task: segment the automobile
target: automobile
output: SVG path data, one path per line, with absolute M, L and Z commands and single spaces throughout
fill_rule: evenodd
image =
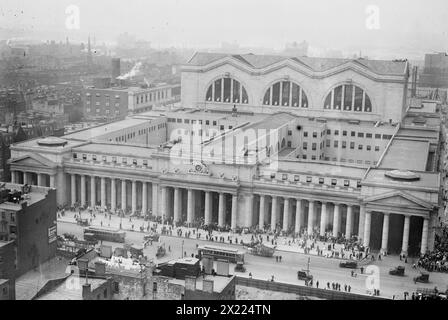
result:
M 389 274 L 392 275 L 400 276 L 404 276 L 405 268 L 404 266 L 397 266 L 396 268 L 390 269 Z
M 68 233 L 64 233 L 63 236 L 66 240 L 73 241 L 77 239 L 77 237 L 73 234 Z
M 83 226 L 89 226 L 89 222 L 88 219 L 77 219 L 77 224 Z
M 246 271 L 246 267 L 245 269 L 243 262 L 237 262 L 237 263 L 234 270 L 237 272 L 244 272 Z
M 159 239 L 160 235 L 156 233 L 150 233 L 152 234 L 145 235 L 144 238 L 145 241 L 150 241 L 157 242 Z
M 343 268 L 347 268 L 356 269 L 357 267 L 357 262 L 353 261 L 343 261 L 345 262 L 340 262 L 339 267 Z
M 313 279 L 313 276 L 308 272 L 310 271 L 304 270 L 299 270 L 297 273 L 298 278 L 299 280 L 303 280 L 308 281 Z
M 413 279 L 414 281 L 414 283 L 420 282 L 424 283 L 428 283 L 429 281 L 429 273 L 423 272 L 421 272 L 421 274 Z

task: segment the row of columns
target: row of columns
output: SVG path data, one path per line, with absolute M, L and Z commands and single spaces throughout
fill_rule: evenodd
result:
M 39 186 L 55 188 L 55 174 L 38 173 L 16 170 L 11 170 L 11 182 L 14 183 L 21 183 L 26 184 L 33 185 L 32 177 L 33 173 L 37 175 L 37 180 L 35 185 Z M 49 177 L 49 186 L 46 182 L 46 177 Z

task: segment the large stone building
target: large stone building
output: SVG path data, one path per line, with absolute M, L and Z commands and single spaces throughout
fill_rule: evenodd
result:
M 433 249 L 434 228 L 439 208 L 440 175 L 438 171 L 440 122 L 436 109 L 423 105 L 413 108 L 407 99 L 409 71 L 408 61 L 384 61 L 272 56 L 196 53 L 182 68 L 181 108 L 163 113 L 152 111 L 131 116 L 124 120 L 69 134 L 58 139 L 33 140 L 13 145 L 11 166 L 14 181 L 56 187 L 58 204 L 98 204 L 115 209 L 149 212 L 153 215 L 180 222 L 227 225 L 232 228 L 258 226 L 290 232 L 306 231 L 345 237 L 357 236 L 365 245 L 377 250 L 415 254 Z

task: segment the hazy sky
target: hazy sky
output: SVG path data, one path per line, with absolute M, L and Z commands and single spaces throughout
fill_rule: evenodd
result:
M 114 41 L 117 35 L 123 32 L 129 32 L 156 45 L 197 46 L 216 46 L 223 42 L 237 42 L 243 46 L 282 47 L 285 42 L 306 40 L 312 44 L 331 47 L 394 47 L 407 48 L 424 47 L 427 51 L 436 50 L 446 50 L 448 46 L 448 0 L 442 0 L 244 0 L 35 0 L 0 0 L 0 28 L 20 28 L 28 33 L 35 32 L 50 38 L 64 39 L 66 35 L 73 39 L 85 39 L 87 34 L 95 34 L 97 41 Z M 71 4 L 79 6 L 80 12 L 80 30 L 68 30 L 65 26 L 66 15 L 65 10 Z M 366 11 L 367 5 L 376 5 L 379 9 L 379 30 L 370 30 L 365 25 L 369 15 Z

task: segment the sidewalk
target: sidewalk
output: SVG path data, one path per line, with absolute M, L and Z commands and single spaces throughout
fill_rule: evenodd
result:
M 111 227 L 109 228 L 119 229 L 121 223 L 121 230 L 128 231 L 140 232 L 142 227 L 144 233 L 148 231 L 148 225 L 152 228 L 156 228 L 157 232 L 161 234 L 163 226 L 162 224 L 144 220 L 137 218 L 133 218 L 129 219 L 129 217 L 121 218 L 116 215 L 106 217 L 104 213 L 95 213 L 96 217 L 91 216 L 88 211 L 81 211 L 81 218 L 85 219 L 89 219 L 90 225 L 94 226 Z M 331 243 L 325 243 L 320 241 L 316 241 L 314 249 L 308 249 L 308 254 L 318 256 L 317 248 L 322 252 L 322 256 L 337 259 L 343 259 L 341 256 L 341 249 L 344 253 L 344 258 L 349 260 L 352 250 L 343 250 L 342 244 L 335 244 L 333 250 L 328 250 L 327 246 Z M 245 243 L 251 243 L 252 234 L 236 234 L 232 232 L 223 232 L 213 231 L 212 235 L 215 239 L 214 243 L 239 244 L 241 240 Z M 278 237 L 276 240 L 276 251 L 280 251 L 305 254 L 305 249 L 301 247 L 305 240 L 297 239 L 294 241 L 292 237 Z M 197 239 L 207 241 L 206 237 L 208 233 L 200 229 L 183 227 L 173 228 L 169 225 L 165 225 L 167 231 L 171 227 L 172 231 L 168 234 L 163 235 L 168 236 L 178 237 L 178 232 L 182 232 L 180 237 L 184 238 L 187 233 L 190 232 L 190 239 Z M 65 211 L 64 217 L 58 217 L 58 221 L 69 223 L 76 223 L 75 215 L 79 212 Z M 267 235 L 262 235 L 263 243 L 272 244 L 273 235 L 269 237 L 269 241 L 267 241 Z M 310 248 L 313 242 L 312 240 L 306 240 L 305 248 Z M 332 252 L 337 252 L 337 257 L 336 254 L 332 257 Z M 222 237 L 224 238 L 224 242 L 218 240 Z M 358 261 L 354 256 L 352 260 Z

